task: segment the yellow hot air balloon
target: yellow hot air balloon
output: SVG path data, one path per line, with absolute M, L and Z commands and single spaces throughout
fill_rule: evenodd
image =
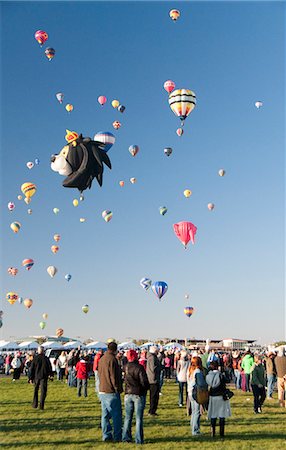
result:
M 52 244 L 51 249 L 53 253 L 57 253 L 59 249 L 59 246 L 53 245 Z
M 192 191 L 187 189 L 184 191 L 184 195 L 187 199 L 188 198 L 192 195 Z
M 19 299 L 17 298 L 19 298 L 17 293 L 13 292 L 9 292 L 6 294 L 6 298 L 8 302 L 12 305 Z
M 113 100 L 111 103 L 111 104 L 113 107 L 114 108 L 118 108 L 118 107 L 120 103 L 118 100 Z
M 169 96 L 169 104 L 171 109 L 177 117 L 178 116 L 181 120 L 182 126 L 183 126 L 185 118 L 192 112 L 196 105 L 196 96 L 194 92 L 188 89 L 178 89 L 171 92 Z
M 30 182 L 27 182 L 22 184 L 21 189 L 22 193 L 24 194 L 26 198 L 30 199 L 36 192 L 37 189 L 35 184 Z
M 73 202 L 73 206 L 76 207 L 78 206 L 79 202 L 77 199 L 74 199 Z
M 71 110 L 72 112 L 74 108 L 72 104 L 67 104 L 65 108 L 70 114 Z
M 89 306 L 86 304 L 82 306 L 82 311 L 86 314 L 87 314 L 89 310 Z
M 174 21 L 178 20 L 178 19 L 180 16 L 180 11 L 176 9 L 172 9 L 169 13 L 170 18 Z
M 24 306 L 28 309 L 31 308 L 32 304 L 33 304 L 33 300 L 28 298 L 24 300 L 23 302 Z
M 16 233 L 20 230 L 21 226 L 22 225 L 18 222 L 12 222 L 10 225 L 10 227 L 14 233 Z
M 48 314 L 46 313 L 45 312 L 42 316 L 45 321 L 48 317 Z

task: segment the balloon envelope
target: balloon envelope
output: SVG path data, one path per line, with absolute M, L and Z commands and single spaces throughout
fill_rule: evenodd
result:
M 24 259 L 22 263 L 22 265 L 26 270 L 30 270 L 34 264 L 34 263 L 33 259 Z
M 15 204 L 13 202 L 9 202 L 7 206 L 9 211 L 13 211 L 15 208 Z
M 183 123 L 187 116 L 192 112 L 196 105 L 196 96 L 194 92 L 188 89 L 178 89 L 170 93 L 169 98 L 169 105 L 174 114 L 180 118 Z
M 118 107 L 120 103 L 118 100 L 113 100 L 111 103 L 113 107 L 114 108 L 118 108 Z
M 50 247 L 52 248 L 51 249 L 53 253 L 57 253 L 59 249 L 59 246 L 54 245 Z
M 24 306 L 28 309 L 31 308 L 32 304 L 33 304 L 33 300 L 28 298 L 24 300 L 23 302 Z
M 108 99 L 104 96 L 99 96 L 98 99 L 98 101 L 102 107 L 106 102 L 107 100 Z
M 64 333 L 64 330 L 62 328 L 58 328 L 56 331 L 56 333 L 57 337 L 61 337 Z
M 173 150 L 171 149 L 173 148 L 168 147 L 164 149 L 164 152 L 166 156 L 170 156 L 171 155 Z
M 57 208 L 53 208 L 53 210 L 54 214 L 58 214 L 60 210 Z
M 191 317 L 194 311 L 194 309 L 195 308 L 191 307 L 188 306 L 184 308 L 184 313 L 187 317 Z
M 66 274 L 65 277 L 66 281 L 70 282 L 68 281 L 70 281 L 72 277 L 71 274 Z
M 63 103 L 64 95 L 63 93 L 58 93 L 57 92 L 56 97 L 60 104 L 61 104 Z
M 188 198 L 191 196 L 192 192 L 192 191 L 187 189 L 187 190 L 184 191 L 184 195 L 187 199 Z
M 13 276 L 16 276 L 18 272 L 18 269 L 13 267 L 9 267 L 8 269 L 8 273 Z
M 136 155 L 139 151 L 139 146 L 137 145 L 132 145 L 129 147 L 129 151 L 130 153 L 133 157 L 136 156 Z
M 175 233 L 178 238 L 186 248 L 190 240 L 191 240 L 192 244 L 194 244 L 194 240 L 197 229 L 197 227 L 190 222 L 186 222 L 185 221 L 174 224 L 173 227 Z
M 107 210 L 106 210 L 102 212 L 102 216 L 105 221 L 108 222 L 110 221 L 113 215 L 113 213 L 111 211 Z
M 37 41 L 40 45 L 41 47 L 48 39 L 48 35 L 45 31 L 41 30 L 37 30 L 39 31 L 36 31 L 34 36 Z
M 168 286 L 166 282 L 162 281 L 157 281 L 152 284 L 152 290 L 155 295 L 160 299 L 162 298 L 167 291 L 168 290 Z
M 6 298 L 8 302 L 12 305 L 18 300 L 18 294 L 14 292 L 9 292 L 6 294 Z
M 54 266 L 49 266 L 47 269 L 47 273 L 53 278 L 57 272 L 57 268 Z
M 57 243 L 60 239 L 60 235 L 59 234 L 55 234 L 54 237 L 54 239 Z
M 178 20 L 178 19 L 180 16 L 180 11 L 176 9 L 172 9 L 169 13 L 170 18 L 174 21 Z
M 74 111 L 73 110 L 74 108 L 72 104 L 67 104 L 65 108 L 68 112 Z
M 218 172 L 219 176 L 223 177 L 225 174 L 225 170 L 224 169 L 220 169 Z
M 175 87 L 175 83 L 171 80 L 167 80 L 164 84 L 164 88 L 169 94 L 173 91 Z
M 163 207 L 161 207 L 160 206 L 159 211 L 161 215 L 165 215 L 167 211 L 167 209 L 164 205 Z
M 41 321 L 39 324 L 39 326 L 42 330 L 43 329 L 46 327 L 46 322 Z
M 263 106 L 263 102 L 259 101 L 255 102 L 255 105 L 257 109 L 259 109 Z
M 47 313 L 43 313 L 42 318 L 43 316 L 44 321 L 45 320 L 48 318 L 48 314 Z
M 151 279 L 147 278 L 146 279 L 145 277 L 140 280 L 140 285 L 143 289 L 147 291 L 151 286 L 152 282 Z
M 183 135 L 184 131 L 182 128 L 178 128 L 176 131 L 176 132 L 179 137 Z
M 94 135 L 94 141 L 99 142 L 104 144 L 104 146 L 103 150 L 106 152 L 114 145 L 115 141 L 116 140 L 114 135 L 110 132 L 106 131 L 104 132 L 100 131 Z
M 10 227 L 14 233 L 18 233 L 19 229 L 20 231 L 21 225 L 19 222 L 12 222 L 10 225 Z
M 115 129 L 119 129 L 121 127 L 121 123 L 119 121 L 115 121 L 113 122 L 113 126 Z
M 22 193 L 24 194 L 26 198 L 30 199 L 36 192 L 36 185 L 30 182 L 27 182 L 22 184 L 21 189 Z
M 49 60 L 50 61 L 52 60 L 55 54 L 55 50 L 53 48 L 49 47 L 45 50 L 45 54 Z
M 85 314 L 88 313 L 89 309 L 89 306 L 86 304 L 82 306 L 82 310 Z
M 207 207 L 208 207 L 209 210 L 213 210 L 215 206 L 213 203 L 208 203 Z

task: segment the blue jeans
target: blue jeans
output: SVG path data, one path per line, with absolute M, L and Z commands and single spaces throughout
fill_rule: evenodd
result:
M 136 429 L 135 440 L 136 444 L 144 444 L 143 429 L 143 415 L 146 402 L 146 396 L 142 396 L 130 394 L 126 394 L 124 398 L 125 408 L 125 419 L 124 423 L 122 440 L 125 442 L 132 442 L 131 428 L 134 410 L 135 408 L 136 420 Z
M 235 380 L 236 388 L 237 389 L 241 389 L 241 373 L 238 369 L 234 369 Z
M 193 436 L 201 434 L 200 433 L 200 419 L 201 415 L 200 410 L 200 405 L 194 400 L 193 400 L 191 396 L 191 407 L 192 411 L 190 425 L 191 423 L 191 428 L 192 434 Z
M 179 380 L 179 405 L 183 405 L 184 401 L 183 399 L 184 395 L 184 389 L 185 391 L 185 396 L 187 399 L 187 382 L 180 382 Z
M 267 376 L 267 398 L 272 398 L 272 396 L 274 389 L 276 381 L 276 376 L 274 374 L 270 374 L 268 375 Z
M 101 424 L 102 430 L 102 437 L 103 441 L 108 441 L 112 439 L 117 442 L 121 442 L 122 438 L 122 418 L 121 401 L 120 394 L 116 393 L 100 393 L 101 406 L 102 410 Z M 112 428 L 110 422 L 111 418 L 113 422 L 114 431 L 112 437 Z
M 77 388 L 78 396 L 81 396 L 81 389 L 83 386 L 83 393 L 84 397 L 87 397 L 87 379 L 81 379 L 77 378 Z
M 99 399 L 100 401 L 99 390 L 99 378 L 98 371 L 94 371 L 95 381 L 95 392 L 96 392 Z

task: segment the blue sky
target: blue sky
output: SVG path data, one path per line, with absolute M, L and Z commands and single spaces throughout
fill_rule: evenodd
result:
M 283 338 L 285 333 L 284 277 L 284 248 L 285 30 L 285 5 L 281 2 L 194 2 L 175 3 L 145 2 L 8 2 L 2 4 L 2 66 L 1 237 L 1 292 L 4 325 L 0 331 L 2 338 L 41 334 L 39 323 L 43 312 L 49 313 L 45 333 L 54 334 L 57 327 L 62 327 L 67 335 L 104 340 L 111 336 L 121 340 L 126 338 L 187 337 L 207 338 L 232 337 L 257 339 L 262 343 Z M 93 137 L 97 131 L 112 131 L 117 139 L 109 154 L 113 168 L 105 170 L 102 189 L 95 182 L 76 209 L 71 202 L 79 196 L 78 191 L 61 187 L 63 178 L 50 169 L 50 156 L 65 146 L 65 128 Z M 182 138 L 175 134 L 180 122 L 168 107 L 168 96 L 162 86 L 167 79 L 172 79 L 178 88 L 190 88 L 197 94 L 197 106 L 186 121 Z M 172 224 L 183 220 L 190 221 L 197 226 L 196 244 L 185 250 L 172 231 Z M 168 282 L 168 291 L 160 303 L 151 291 L 145 292 L 138 283 L 144 276 Z M 37 184 L 37 192 L 29 206 L 17 199 L 21 184 L 28 180 Z M 30 311 L 18 304 L 12 306 L 4 299 L 7 291 L 15 291 L 24 298 L 32 298 L 34 303 Z M 48 31 L 49 41 L 41 48 L 33 37 L 37 29 Z M 55 256 L 50 250 L 55 232 L 61 235 L 60 250 Z M 23 258 L 33 258 L 36 265 L 28 272 L 20 267 Z M 112 99 L 118 99 L 127 108 L 122 115 L 111 107 Z M 43 54 L 47 45 L 56 49 L 56 56 L 50 63 Z M 171 8 L 180 8 L 181 18 L 175 23 L 168 17 Z M 20 232 L 14 235 L 9 226 L 15 219 L 23 224 Z M 127 150 L 130 144 L 138 144 L 141 150 L 133 159 Z M 100 215 L 106 209 L 113 211 L 113 219 L 107 224 Z M 45 271 L 49 265 L 55 265 L 59 271 L 52 280 Z M 184 306 L 193 306 L 196 312 L 189 320 L 183 313 Z M 40 165 L 28 170 L 25 162 L 40 158 Z M 19 272 L 14 279 L 6 272 L 9 266 L 17 267 Z M 97 102 L 98 95 L 104 95 L 109 99 L 103 108 Z M 55 97 L 56 92 L 64 92 L 64 104 L 60 106 Z M 122 127 L 117 132 L 112 129 L 113 120 L 120 120 Z M 66 103 L 74 104 L 74 111 L 69 115 L 64 108 Z M 8 201 L 15 201 L 16 207 L 12 213 L 7 210 Z M 168 146 L 174 149 L 169 159 L 162 152 Z M 158 211 L 160 205 L 168 208 L 167 215 L 161 216 Z M 89 314 L 83 314 L 80 307 L 87 303 L 90 307 Z M 188 200 L 183 195 L 185 188 L 194 192 Z M 259 99 L 264 106 L 258 111 L 253 104 Z M 225 178 L 217 176 L 220 167 L 226 170 Z M 209 202 L 216 204 L 212 212 L 206 208 Z M 73 276 L 68 284 L 64 278 L 67 272 Z M 129 177 L 137 177 L 137 184 L 131 185 Z M 52 213 L 54 207 L 61 209 L 57 216 Z M 86 217 L 86 223 L 80 223 L 79 217 Z M 123 189 L 117 183 L 126 180 Z M 187 292 L 191 296 L 187 302 L 184 297 Z

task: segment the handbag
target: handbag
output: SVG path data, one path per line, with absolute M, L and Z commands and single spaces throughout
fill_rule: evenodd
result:
M 226 388 L 224 391 L 223 396 L 223 400 L 225 400 L 226 401 L 231 399 L 234 395 L 234 394 L 231 390 Z
M 209 400 L 209 393 L 207 388 L 203 388 L 198 386 L 199 385 L 195 385 L 193 388 L 192 394 L 193 398 L 198 404 L 203 405 L 207 404 Z

